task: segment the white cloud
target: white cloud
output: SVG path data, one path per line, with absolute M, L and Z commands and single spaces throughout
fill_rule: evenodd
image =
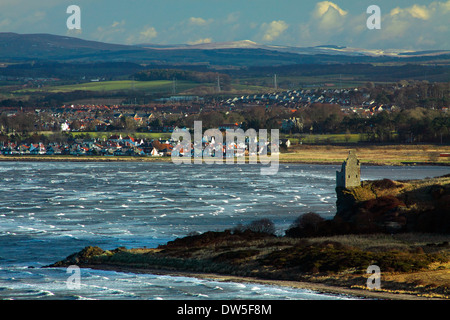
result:
M 126 34 L 126 30 L 125 26 L 126 24 L 125 20 L 121 20 L 123 21 L 114 21 L 111 25 L 105 26 L 100 26 L 96 28 L 92 35 L 93 38 L 98 41 L 107 42 L 117 43 L 117 39 L 122 37 Z
M 311 20 L 307 24 L 314 30 L 319 29 L 321 33 L 330 34 L 336 34 L 337 32 L 341 32 L 343 27 L 349 16 L 348 12 L 336 4 L 330 1 L 322 1 L 317 3 L 314 9 L 311 14 Z
M 340 16 L 346 16 L 348 12 L 342 9 L 336 4 L 332 2 L 328 1 L 323 1 L 316 4 L 316 9 L 315 7 L 314 15 L 317 17 L 321 17 L 331 10 L 335 10 Z
M 421 5 L 412 3 L 404 7 L 397 7 L 389 11 L 384 12 L 381 5 L 381 30 L 368 30 L 366 22 L 370 15 L 365 12 L 352 12 L 346 8 L 342 8 L 330 1 L 323 1 L 318 3 L 310 14 L 310 19 L 292 28 L 295 32 L 291 32 L 290 36 L 293 42 L 301 46 L 331 44 L 374 49 L 409 49 L 413 50 L 450 49 L 450 26 L 448 22 L 450 14 L 450 0 L 443 1 L 433 1 L 425 5 Z
M 336 4 L 330 1 L 323 1 L 318 3 L 317 3 L 314 9 L 311 13 L 310 20 L 303 23 L 297 28 L 299 34 L 296 38 L 300 46 L 311 45 L 336 44 L 337 38 L 341 38 L 345 35 L 356 32 L 354 29 L 358 24 L 361 19 L 361 25 L 366 26 L 365 20 L 362 20 L 360 16 L 356 17 L 351 16 L 348 12 Z M 349 24 L 354 24 L 353 28 L 348 28 Z
M 112 23 L 114 24 L 111 25 L 112 28 L 120 27 L 118 26 L 122 26 L 126 23 L 125 22 L 123 19 L 121 22 L 116 21 Z
M 154 27 L 150 26 L 145 26 L 142 30 L 137 33 L 137 36 L 134 35 L 134 33 L 131 35 L 126 39 L 126 43 L 131 44 L 139 44 L 148 43 L 158 36 L 158 32 L 157 31 Z
M 272 22 L 268 24 L 266 23 L 262 24 L 261 28 L 264 32 L 263 39 L 265 41 L 271 42 L 278 38 L 288 27 L 288 25 L 283 20 L 279 20 L 277 21 L 272 21 Z
M 431 13 L 429 9 L 425 6 L 421 6 L 414 4 L 414 5 L 408 8 L 404 8 L 404 9 L 398 7 L 391 10 L 390 15 L 393 16 L 399 15 L 408 14 L 412 17 L 419 19 L 425 20 L 429 20 L 431 16 Z
M 450 10 L 450 0 L 445 2 L 434 1 L 426 5 L 421 6 L 416 4 L 403 8 L 397 7 L 384 17 L 382 24 L 382 31 L 379 36 L 374 39 L 392 47 L 401 45 L 401 47 L 415 50 L 418 49 L 450 49 L 450 36 L 448 28 L 442 26 L 448 26 Z
M 156 37 L 157 37 L 158 34 L 155 28 L 153 27 L 147 27 L 141 31 L 140 34 L 140 39 L 143 41 L 151 40 L 152 39 Z
M 210 24 L 213 20 L 214 19 L 210 19 L 206 20 L 200 17 L 190 17 L 189 19 L 189 23 L 190 25 L 203 26 Z

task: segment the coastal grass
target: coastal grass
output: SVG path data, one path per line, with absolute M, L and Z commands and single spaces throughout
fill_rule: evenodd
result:
M 355 150 L 358 158 L 362 164 L 402 165 L 415 163 L 426 164 L 435 164 L 450 165 L 450 157 L 439 157 L 443 153 L 450 153 L 450 146 L 446 145 L 380 145 L 372 144 L 370 145 L 340 146 L 332 145 L 297 145 L 288 149 L 288 152 L 280 154 L 280 162 L 295 162 L 334 163 L 342 163 L 348 156 L 349 150 Z
M 369 265 L 378 265 L 382 273 L 382 292 L 446 299 L 450 299 L 450 248 L 447 235 L 414 233 L 389 235 L 385 234 L 346 235 L 324 237 L 302 238 L 277 237 L 269 234 L 224 231 L 206 233 L 177 239 L 157 248 L 143 248 L 104 250 L 97 247 L 89 247 L 52 266 L 61 267 L 75 263 L 80 266 L 142 272 L 160 270 L 164 272 L 206 274 L 213 274 L 225 276 L 235 276 L 277 281 L 304 281 L 311 283 L 330 285 L 348 289 L 367 289 L 365 285 L 368 277 L 366 270 Z

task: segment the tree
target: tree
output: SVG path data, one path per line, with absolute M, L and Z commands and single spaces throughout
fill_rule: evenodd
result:
M 246 229 L 255 232 L 271 234 L 275 234 L 275 226 L 273 222 L 271 220 L 264 218 L 265 219 L 256 220 L 250 223 Z
M 149 126 L 155 129 L 158 128 L 162 127 L 162 123 L 160 119 L 158 118 L 156 118 L 152 120 L 149 124 Z
M 434 133 L 435 135 L 440 137 L 440 142 L 442 145 L 443 141 L 443 136 L 448 136 L 450 128 L 450 117 L 437 117 L 432 121 L 431 125 L 431 129 Z
M 295 220 L 288 230 L 286 232 L 286 236 L 291 237 L 305 237 L 312 236 L 316 236 L 321 224 L 326 220 L 316 213 L 312 212 L 308 212 L 310 213 L 303 214 Z
M 79 120 L 75 119 L 70 125 L 71 130 L 73 131 L 77 131 L 81 128 L 81 124 Z

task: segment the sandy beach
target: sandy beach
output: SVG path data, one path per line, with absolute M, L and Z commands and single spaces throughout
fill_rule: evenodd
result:
M 318 283 L 296 281 L 280 280 L 272 280 L 247 277 L 214 274 L 212 273 L 201 273 L 163 270 L 159 269 L 134 268 L 118 266 L 104 265 L 86 265 L 82 268 L 87 268 L 128 273 L 141 273 L 148 274 L 198 278 L 218 281 L 223 282 L 250 283 L 277 286 L 283 286 L 298 289 L 310 290 L 319 293 L 341 295 L 350 296 L 356 299 L 394 300 L 448 300 L 441 297 L 433 297 L 419 296 L 411 294 L 399 293 L 393 293 L 382 291 L 357 288 L 348 288 Z

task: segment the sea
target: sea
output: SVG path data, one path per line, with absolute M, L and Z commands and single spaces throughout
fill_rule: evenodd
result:
M 326 218 L 332 218 L 336 210 L 335 178 L 339 165 L 281 164 L 276 175 L 261 175 L 260 165 L 247 164 L 179 165 L 165 162 L 0 162 L 0 300 L 166 300 L 345 300 L 358 299 L 350 296 L 327 294 L 306 290 L 279 286 L 240 282 L 228 282 L 190 277 L 80 269 L 79 287 L 67 285 L 72 272 L 64 268 L 42 268 L 88 246 L 98 246 L 104 249 L 147 247 L 152 248 L 171 240 L 198 232 L 220 231 L 249 223 L 266 217 L 274 222 L 278 235 L 282 235 L 297 217 L 304 213 L 315 212 Z M 441 166 L 362 166 L 361 171 L 362 180 L 385 179 L 415 179 L 438 176 L 450 173 L 450 168 Z

